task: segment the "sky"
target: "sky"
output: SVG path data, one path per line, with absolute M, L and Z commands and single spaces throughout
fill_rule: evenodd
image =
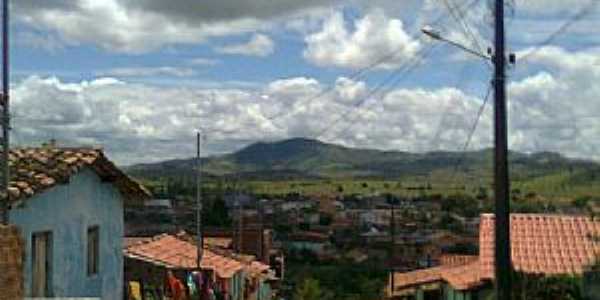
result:
M 295 137 L 314 138 L 351 147 L 414 152 L 474 150 L 493 146 L 493 95 L 488 96 L 492 70 L 489 62 L 423 35 L 420 30 L 425 26 L 476 51 L 486 53 L 493 41 L 493 19 L 488 0 L 373 0 L 369 1 L 301 0 L 135 0 L 11 0 L 11 84 L 12 146 L 36 146 L 53 138 L 62 146 L 100 146 L 120 165 L 194 156 L 196 131 L 203 131 L 203 155 L 215 155 L 231 152 L 257 141 L 273 141 Z M 600 160 L 600 5 L 590 5 L 594 0 L 507 0 L 507 49 L 517 56 L 517 63 L 508 69 L 509 148 L 522 152 L 556 151 L 570 157 Z

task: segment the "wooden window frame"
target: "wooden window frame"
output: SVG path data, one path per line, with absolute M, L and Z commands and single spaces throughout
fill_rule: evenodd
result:
M 87 227 L 86 252 L 86 266 L 87 274 L 89 277 L 97 275 L 99 273 L 100 259 L 100 230 L 99 226 L 96 225 Z M 96 238 L 93 240 L 94 236 Z
M 40 231 L 38 232 L 33 232 L 31 236 L 31 268 L 32 272 L 31 287 L 31 292 L 32 296 L 37 297 L 52 297 L 52 284 L 53 262 L 53 235 L 51 231 Z M 36 265 L 38 264 L 37 257 L 37 252 L 36 248 L 38 241 L 40 237 L 44 237 L 46 245 L 45 246 L 45 260 L 44 264 L 45 274 L 45 288 L 42 295 L 39 295 L 36 290 L 36 287 L 39 283 L 37 279 L 39 275 L 36 275 Z

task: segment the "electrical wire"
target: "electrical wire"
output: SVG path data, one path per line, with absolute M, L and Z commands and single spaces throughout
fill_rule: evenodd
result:
M 474 32 L 467 22 L 466 19 L 468 11 L 462 12 L 456 8 L 450 0 L 441 0 L 446 7 L 450 14 L 457 24 L 461 27 L 464 34 L 468 37 L 470 37 L 473 43 L 479 52 L 480 53 L 485 53 L 479 41 Z
M 396 76 L 390 79 L 395 79 L 390 86 L 385 89 L 378 97 L 375 97 L 375 100 L 380 100 L 373 103 L 380 103 L 387 95 L 393 91 L 402 80 L 424 62 L 427 57 L 432 53 L 435 48 L 439 46 L 439 44 L 432 44 L 425 51 L 424 55 L 412 61 L 412 64 L 405 69 L 404 74 L 398 74 L 403 76 Z M 348 117 L 351 113 L 358 109 L 368 101 L 375 94 L 380 91 L 379 90 L 374 93 L 371 93 L 364 98 L 364 99 L 355 105 L 345 114 L 339 119 L 344 119 Z M 348 126 L 341 131 L 333 139 L 346 134 L 353 126 L 357 124 L 356 121 L 360 115 L 356 115 L 356 117 L 350 122 Z M 341 120 L 338 119 L 319 135 L 318 134 L 318 138 L 322 137 L 336 124 Z
M 457 177 L 459 170 L 460 166 L 463 162 L 465 158 L 469 147 L 475 132 L 477 128 L 486 106 L 489 100 L 491 93 L 493 84 L 489 83 L 486 95 L 478 111 L 474 122 L 467 136 L 467 138 L 460 152 L 455 164 L 453 174 L 451 177 L 452 179 L 453 177 L 456 184 Z
M 571 26 L 579 21 L 592 11 L 593 9 L 600 1 L 596 0 L 591 0 L 587 5 L 583 7 L 575 14 L 560 26 L 557 30 L 552 33 L 544 40 L 540 43 L 533 49 L 523 55 L 519 60 L 520 62 L 524 62 L 539 52 L 544 47 L 551 43 L 559 36 L 567 31 Z
M 368 72 L 389 61 L 396 57 L 402 48 L 398 48 L 384 55 L 370 64 L 344 77 L 346 77 L 352 80 L 356 80 L 360 78 Z M 299 106 L 295 105 L 291 110 L 286 110 L 272 116 L 265 118 L 272 122 L 289 116 L 298 112 Z M 326 95 L 335 90 L 335 85 L 332 85 L 312 97 L 300 101 L 305 103 L 309 103 L 318 99 Z M 478 4 L 479 0 L 473 0 L 473 1 L 465 3 L 463 7 L 457 8 L 457 11 L 468 10 Z M 449 16 L 447 14 L 443 14 L 431 23 L 433 25 L 438 24 Z M 420 30 L 412 35 L 412 39 L 417 39 L 421 34 Z

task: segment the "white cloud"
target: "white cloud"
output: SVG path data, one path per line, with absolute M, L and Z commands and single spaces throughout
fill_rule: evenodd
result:
M 63 41 L 62 41 L 53 35 L 49 34 L 42 34 L 37 32 L 31 31 L 27 31 L 23 32 L 17 32 L 15 39 L 16 46 L 22 47 L 38 49 L 46 50 L 47 52 L 54 53 L 63 50 L 65 46 Z
M 115 68 L 104 71 L 96 73 L 100 76 L 125 77 L 146 77 L 163 76 L 184 77 L 188 77 L 196 75 L 196 73 L 193 69 L 187 68 L 174 67 L 166 66 L 161 67 L 129 67 Z
M 522 14 L 539 15 L 559 15 L 563 16 L 572 14 L 578 12 L 582 9 L 591 6 L 589 5 L 594 1 L 582 0 L 564 1 L 560 0 L 528 0 L 524 1 L 518 1 L 515 6 L 515 9 Z M 599 9 L 599 6 L 595 4 L 595 9 Z
M 21 144 L 38 143 L 53 138 L 66 145 L 96 144 L 104 146 L 112 157 L 121 163 L 127 163 L 190 156 L 193 152 L 192 136 L 198 126 L 208 129 L 210 133 L 207 151 L 213 153 L 236 149 L 245 143 L 299 136 L 314 137 L 360 99 L 365 84 L 341 78 L 337 82 L 334 92 L 316 98 L 326 87 L 312 78 L 292 78 L 275 81 L 258 90 L 236 89 L 177 88 L 135 84 L 110 78 L 70 83 L 54 78 L 29 77 L 13 87 L 14 141 Z M 324 140 L 352 145 L 416 151 L 424 149 L 423 136 L 433 136 L 442 111 L 441 104 L 469 97 L 455 91 L 413 91 L 407 90 L 391 94 L 385 100 L 385 109 L 371 113 L 350 114 L 351 119 L 339 123 L 323 136 Z M 440 145 L 454 149 L 457 134 L 445 123 L 444 134 L 439 134 Z M 294 113 L 275 120 L 269 120 L 269 116 L 294 109 Z M 452 108 L 459 112 L 471 112 L 477 104 Z M 415 117 L 423 110 L 432 110 L 428 117 Z M 350 124 L 354 126 L 352 131 L 343 134 L 343 128 Z M 462 127 L 456 132 L 463 132 L 467 126 Z M 456 122 L 463 118 L 457 115 Z M 351 122 L 358 116 L 359 121 Z
M 366 83 L 339 77 L 331 87 L 313 78 L 299 77 L 278 80 L 252 88 L 167 87 L 133 83 L 112 78 L 67 83 L 56 78 L 29 77 L 13 85 L 14 142 L 37 143 L 53 138 L 64 144 L 101 144 L 119 162 L 126 163 L 193 156 L 193 133 L 198 126 L 209 129 L 208 153 L 231 151 L 251 142 L 301 136 L 314 137 L 320 134 L 323 140 L 353 146 L 406 151 L 461 150 L 482 101 L 481 91 L 473 95 L 454 88 L 398 88 L 384 95 L 367 97 L 369 87 Z M 599 148 L 600 122 L 595 112 L 600 110 L 599 94 L 600 70 L 598 54 L 589 52 L 571 52 L 558 48 L 545 48 L 530 59 L 539 71 L 509 84 L 509 133 L 511 149 L 523 151 L 557 151 L 571 156 L 600 159 Z M 492 104 L 491 100 L 473 137 L 470 150 L 492 146 Z M 364 101 L 363 105 L 355 109 L 357 104 Z M 342 114 L 346 117 L 336 122 Z
M 513 83 L 509 86 L 510 98 L 510 124 L 513 135 L 511 143 L 514 148 L 530 151 L 539 151 L 544 150 L 557 151 L 571 156 L 589 158 L 600 159 L 599 151 L 600 143 L 596 142 L 600 129 L 600 123 L 595 112 L 600 110 L 600 103 L 596 100 L 600 90 L 597 84 L 600 80 L 600 53 L 586 52 L 571 52 L 555 47 L 544 47 L 529 58 L 529 63 L 544 70 Z
M 271 55 L 275 50 L 275 46 L 273 41 L 267 36 L 263 34 L 254 34 L 248 42 L 240 44 L 228 45 L 223 47 L 215 48 L 216 52 L 224 54 L 231 54 L 253 56 L 261 57 L 265 57 Z
M 193 65 L 202 66 L 213 66 L 219 64 L 220 62 L 219 60 L 206 58 L 202 57 L 198 57 L 190 60 L 189 59 L 189 64 Z
M 310 11 L 316 7 L 328 5 L 328 1 L 307 0 L 303 1 L 285 0 L 275 2 L 258 0 L 239 1 L 235 0 L 203 1 L 199 2 L 192 0 L 164 1 L 148 0 L 142 1 L 108 0 L 38 1 L 34 0 L 22 0 L 14 2 L 15 16 L 16 20 L 38 30 L 50 31 L 57 34 L 66 45 L 93 44 L 109 51 L 132 53 L 146 53 L 171 45 L 204 43 L 209 38 L 252 32 L 269 27 L 276 20 Z
M 333 66 L 351 68 L 358 68 L 365 67 L 391 54 L 396 53 L 387 63 L 380 65 L 384 68 L 394 68 L 406 61 L 412 59 L 421 47 L 421 43 L 410 36 L 405 30 L 402 20 L 387 17 L 382 9 L 375 9 L 362 18 L 355 21 L 353 28 L 348 29 L 343 16 L 341 12 L 334 12 L 324 23 L 320 31 L 308 35 L 305 39 L 307 46 L 304 52 L 304 57 L 309 61 L 320 66 Z

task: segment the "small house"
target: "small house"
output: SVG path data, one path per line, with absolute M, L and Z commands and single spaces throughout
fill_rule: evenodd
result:
M 138 239 L 127 243 L 122 252 L 125 259 L 125 281 L 129 284 L 135 282 L 140 285 L 141 293 L 152 295 L 160 300 L 165 295 L 164 282 L 169 270 L 182 282 L 187 282 L 187 278 L 194 272 L 198 270 L 198 249 L 195 244 L 175 235 L 162 234 L 148 239 Z M 210 271 L 210 276 L 203 280 L 212 282 L 216 292 L 221 293 L 225 299 L 244 300 L 245 279 L 243 263 L 209 249 L 204 249 L 200 263 L 201 269 Z
M 511 258 L 514 270 L 519 272 L 546 276 L 561 275 L 573 275 L 582 276 L 588 267 L 593 264 L 600 250 L 600 245 L 593 240 L 593 236 L 600 232 L 600 222 L 594 221 L 590 218 L 581 216 L 549 215 L 545 214 L 510 214 Z M 494 278 L 494 236 L 495 218 L 493 214 L 483 214 L 481 217 L 479 235 L 479 255 L 471 258 L 446 261 L 443 258 L 440 266 L 402 273 L 397 272 L 390 274 L 389 286 L 386 290 L 388 299 L 485 299 L 492 293 Z
M 9 157 L 11 176 L 9 191 L 9 222 L 19 227 L 25 242 L 24 283 L 25 297 L 89 297 L 105 299 L 122 299 L 123 261 L 121 253 L 124 224 L 124 202 L 143 201 L 150 195 L 143 187 L 127 176 L 109 160 L 100 149 L 43 147 L 11 150 Z

